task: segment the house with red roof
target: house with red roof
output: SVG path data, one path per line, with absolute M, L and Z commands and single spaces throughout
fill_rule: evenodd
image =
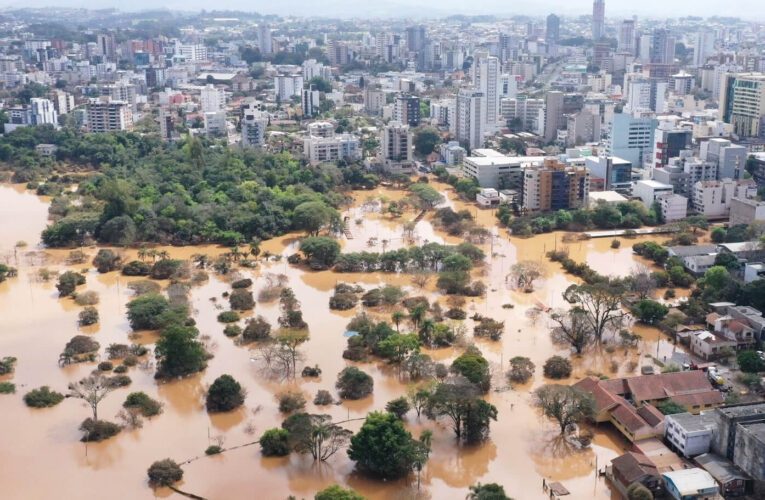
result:
M 724 400 L 722 393 L 714 389 L 703 372 L 699 370 L 690 371 L 601 380 L 594 377 L 588 377 L 576 383 L 573 387 L 592 395 L 595 402 L 595 411 L 594 420 L 599 423 L 610 422 L 628 439 L 633 442 L 664 435 L 664 416 L 655 406 L 670 399 L 685 408 L 688 412 L 696 414 L 703 410 L 713 408 L 722 404 Z

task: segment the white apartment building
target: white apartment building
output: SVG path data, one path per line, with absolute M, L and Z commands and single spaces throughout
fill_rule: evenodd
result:
M 211 84 L 208 84 L 200 90 L 200 102 L 201 110 L 203 113 L 220 111 L 225 109 L 226 103 L 226 94 L 224 90 L 218 88 Z
M 74 96 L 66 92 L 60 90 L 56 90 L 51 93 L 51 98 L 53 102 L 54 107 L 59 115 L 64 115 L 74 110 L 75 106 Z
M 367 86 L 364 90 L 364 109 L 367 113 L 374 114 L 380 114 L 386 103 L 386 95 L 384 91 Z
M 113 100 L 107 97 L 101 97 L 89 100 L 86 107 L 88 131 L 94 133 L 102 133 L 116 131 L 130 131 L 133 127 L 133 117 L 130 105 L 126 102 Z
M 485 156 L 468 156 L 463 161 L 463 174 L 468 177 L 475 178 L 481 188 L 516 188 L 520 191 L 523 181 L 522 177 L 523 169 L 532 166 L 539 166 L 544 163 L 545 157 L 511 157 L 496 153 L 495 155 Z
M 485 97 L 483 93 L 475 90 L 461 89 L 457 97 L 456 104 L 456 138 L 461 145 L 469 150 L 480 148 L 483 144 L 483 132 L 482 125 L 484 121 L 482 117 L 483 103 Z
M 274 77 L 275 96 L 282 102 L 287 102 L 294 96 L 300 97 L 301 95 L 304 84 L 303 75 L 292 74 L 290 75 L 278 75 Z
M 715 427 L 715 422 L 713 418 L 704 414 L 696 415 L 689 413 L 680 413 L 665 416 L 665 437 L 672 446 L 685 457 L 688 458 L 709 452 L 713 436 L 713 430 Z
M 381 130 L 380 137 L 381 150 L 380 151 L 380 160 L 384 169 L 390 173 L 413 173 L 415 166 L 413 159 L 413 135 L 408 125 L 403 124 L 394 121 L 389 123 Z
M 204 121 L 205 133 L 208 135 L 213 135 L 218 136 L 227 135 L 228 131 L 227 127 L 226 112 L 222 110 L 220 111 L 204 112 Z
M 265 144 L 265 134 L 268 123 L 268 116 L 266 112 L 259 110 L 254 107 L 245 107 L 243 111 L 241 122 L 241 143 L 242 147 L 252 147 L 256 148 L 261 147 Z
M 304 82 L 307 82 L 314 78 L 320 78 L 331 81 L 332 77 L 332 71 L 330 67 L 326 66 L 322 63 L 318 62 L 314 59 L 308 59 L 303 62 L 302 66 Z
M 502 119 L 509 121 L 517 118 L 521 121 L 523 130 L 528 131 L 537 130 L 540 113 L 544 111 L 545 104 L 543 99 L 513 98 L 503 98 L 500 102 Z
M 688 199 L 685 197 L 678 194 L 664 194 L 657 197 L 657 201 L 661 209 L 662 218 L 666 222 L 671 222 L 687 218 Z
M 723 180 L 701 181 L 697 182 L 693 185 L 692 202 L 692 206 L 695 211 L 700 214 L 709 217 L 725 217 L 729 215 L 732 198 L 735 194 L 737 186 L 737 182 L 730 179 L 721 179 Z
M 500 79 L 501 67 L 498 58 L 491 56 L 481 60 L 479 71 L 480 71 L 480 90 L 484 97 L 482 101 L 482 123 L 485 133 L 493 133 L 497 128 L 499 120 L 500 100 Z
M 192 62 L 199 62 L 207 60 L 207 48 L 202 44 L 184 44 L 177 40 L 176 39 L 174 47 L 174 54 L 181 57 L 187 61 Z
M 362 153 L 358 137 L 347 133 L 343 133 L 329 137 L 307 136 L 303 142 L 303 149 L 304 155 L 312 165 L 329 162 L 336 162 L 340 160 L 348 160 L 352 161 L 361 159 Z
M 652 180 L 640 180 L 634 183 L 632 192 L 634 196 L 640 198 L 645 206 L 650 209 L 659 196 L 673 194 L 673 186 L 671 185 Z

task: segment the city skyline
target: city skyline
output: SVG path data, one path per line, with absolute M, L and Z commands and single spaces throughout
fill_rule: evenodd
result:
M 371 5 L 345 0 L 332 0 L 320 3 L 303 0 L 287 0 L 277 3 L 245 2 L 241 0 L 222 0 L 215 3 L 215 10 L 238 10 L 273 15 L 290 16 L 344 18 L 359 17 L 379 17 L 392 18 L 411 17 L 430 18 L 454 15 L 493 15 L 502 16 L 521 15 L 540 16 L 552 13 L 568 16 L 584 16 L 592 14 L 593 1 L 564 2 L 557 0 L 545 0 L 517 6 L 494 0 L 477 0 L 468 4 L 454 0 L 442 0 L 435 7 L 429 0 L 416 0 L 405 2 L 394 0 L 384 0 Z M 731 3 L 722 3 L 709 0 L 679 0 L 669 3 L 652 0 L 636 3 L 625 0 L 607 0 L 606 5 L 606 20 L 635 15 L 651 18 L 682 17 L 703 12 L 703 17 L 715 16 L 738 17 L 740 12 L 746 12 L 748 19 L 765 19 L 765 4 L 756 0 L 736 0 Z M 71 8 L 115 8 L 129 12 L 156 9 L 158 4 L 147 0 L 137 0 L 129 5 L 113 0 L 99 1 L 95 6 L 93 2 L 82 0 L 61 0 L 52 5 L 50 0 L 12 1 L 0 1 L 0 9 L 44 8 L 48 7 Z M 211 10 L 209 3 L 197 0 L 183 1 L 172 1 L 162 3 L 161 8 L 173 11 L 188 11 Z

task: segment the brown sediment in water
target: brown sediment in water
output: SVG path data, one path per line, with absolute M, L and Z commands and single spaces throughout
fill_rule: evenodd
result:
M 456 209 L 466 208 L 477 214 L 477 222 L 491 229 L 495 237 L 481 247 L 487 252 L 487 262 L 479 272 L 489 289 L 486 298 L 467 299 L 465 310 L 505 321 L 505 333 L 501 341 L 475 340 L 495 370 L 495 386 L 504 389 L 486 396 L 500 410 L 489 441 L 477 447 L 457 447 L 452 431 L 442 422 L 435 423 L 409 413 L 405 423 L 416 437 L 424 429 L 433 430 L 433 453 L 421 476 L 422 488 L 418 494 L 415 478 L 384 483 L 356 475 L 344 450 L 324 464 L 314 464 L 309 457 L 263 458 L 257 446 L 242 447 L 211 458 L 203 456 L 206 447 L 222 441 L 225 448 L 254 441 L 266 429 L 279 426 L 283 418 L 274 395 L 289 388 L 304 392 L 309 412 L 330 414 L 335 421 L 360 418 L 406 392 L 407 386 L 396 368 L 374 359 L 364 363 L 350 363 L 340 356 L 347 343 L 343 335 L 350 316 L 363 310 L 329 311 L 328 301 L 336 282 L 358 283 L 368 289 L 385 283 L 406 287 L 410 294 L 444 302 L 432 280 L 424 290 L 417 290 L 407 275 L 379 273 L 346 274 L 309 271 L 280 261 L 260 262 L 257 269 L 237 269 L 239 276 L 253 278 L 256 298 L 266 273 L 285 274 L 302 306 L 311 336 L 300 349 L 307 365 L 319 365 L 323 372 L 319 379 L 269 380 L 259 368 L 256 345 L 239 346 L 225 336 L 216 316 L 229 305 L 222 295 L 231 283 L 209 271 L 210 280 L 191 288 L 189 296 L 195 320 L 213 355 L 205 372 L 180 380 L 157 383 L 151 361 L 128 370 L 133 383 L 108 395 L 98 412 L 112 421 L 129 391 L 143 391 L 165 404 L 163 414 L 144 421 L 143 428 L 126 431 L 103 443 L 83 445 L 77 427 L 90 411 L 77 401 L 68 399 L 52 409 L 32 410 L 23 405 L 22 394 L 43 384 L 64 393 L 67 384 L 92 372 L 96 362 L 58 367 L 58 357 L 69 338 L 85 331 L 101 344 L 101 359 L 105 359 L 104 349 L 111 343 L 154 343 L 156 332 L 131 333 L 124 306 L 133 296 L 127 284 L 134 279 L 111 273 L 99 276 L 88 262 L 73 268 L 87 270 L 87 283 L 82 288 L 99 294 L 100 324 L 84 330 L 77 327 L 79 308 L 71 299 L 59 299 L 53 281 L 41 282 L 37 274 L 41 267 L 62 272 L 68 251 L 40 249 L 38 236 L 47 223 L 47 202 L 15 186 L 0 185 L 0 258 L 19 268 L 19 276 L 0 284 L 0 356 L 16 356 L 19 360 L 13 377 L 18 394 L 0 396 L 0 426 L 3 430 L 0 475 L 4 498 L 101 498 L 107 491 L 112 498 L 179 497 L 169 489 L 151 490 L 146 483 L 146 468 L 155 460 L 167 457 L 180 461 L 201 457 L 184 466 L 185 476 L 178 488 L 208 498 L 263 498 L 310 497 L 318 490 L 333 483 L 348 484 L 368 498 L 464 498 L 469 485 L 479 482 L 500 482 L 515 499 L 540 498 L 542 478 L 562 481 L 575 498 L 612 498 L 608 485 L 594 472 L 625 449 L 624 439 L 607 427 L 596 428 L 591 449 L 571 451 L 557 444 L 555 426 L 540 417 L 531 404 L 531 392 L 546 382 L 540 371 L 543 363 L 552 354 L 567 354 L 567 350 L 550 342 L 548 318 L 530 313 L 539 305 L 563 307 L 562 290 L 579 280 L 546 259 L 545 252 L 562 245 L 563 232 L 523 239 L 508 237 L 506 231 L 496 226 L 494 214 L 456 200 L 448 187 L 435 183 Z M 388 239 L 388 249 L 404 246 L 402 225 L 417 214 L 409 210 L 398 220 L 379 213 L 362 213 L 359 206 L 370 196 L 402 199 L 406 192 L 381 188 L 356 193 L 350 222 L 354 240 L 344 241 L 344 251 L 382 251 L 382 239 Z M 611 361 L 617 361 L 619 375 L 627 375 L 630 361 L 638 363 L 649 355 L 670 356 L 674 347 L 656 329 L 635 325 L 642 339 L 637 349 L 608 351 L 594 348 L 575 358 L 573 380 L 592 372 L 611 375 Z M 610 249 L 610 239 L 579 241 L 567 245 L 571 256 L 600 272 L 622 276 L 643 260 L 631 254 L 631 242 L 645 239 L 623 240 L 621 249 Z M 316 390 L 325 389 L 335 395 L 335 375 L 347 365 L 358 365 L 375 379 L 374 395 L 362 400 L 321 407 L 312 404 Z M 229 414 L 209 415 L 204 408 L 205 389 L 222 373 L 232 374 L 248 391 L 245 407 Z M 514 262 L 540 260 L 549 273 L 530 294 L 509 289 L 504 280 Z M 502 374 L 511 357 L 528 356 L 538 366 L 533 380 L 510 390 Z M 208 244 L 196 247 L 162 247 L 174 258 L 190 259 L 193 254 L 220 255 L 229 249 Z M 263 241 L 261 250 L 285 256 L 297 251 L 298 234 Z M 416 228 L 420 240 L 455 243 L 425 217 Z M 257 304 L 251 315 L 262 315 L 275 325 L 279 312 L 278 301 Z M 460 347 L 425 351 L 438 361 L 448 362 L 461 353 Z M 375 308 L 372 314 L 387 317 L 393 309 Z M 137 258 L 137 249 L 125 249 L 126 260 Z M 346 427 L 356 431 L 362 422 L 352 421 Z M 472 321 L 467 319 L 468 340 L 472 340 Z M 13 248 L 17 240 L 26 240 L 27 247 Z M 90 260 L 98 248 L 84 248 Z M 358 216 L 365 218 L 361 226 L 352 221 Z M 371 237 L 378 238 L 375 246 L 367 246 Z

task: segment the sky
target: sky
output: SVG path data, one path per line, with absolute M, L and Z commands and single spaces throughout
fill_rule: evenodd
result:
M 125 10 L 137 10 L 162 7 L 174 10 L 224 9 L 254 11 L 267 14 L 335 17 L 380 17 L 441 16 L 453 14 L 514 14 L 545 15 L 551 12 L 564 15 L 581 15 L 591 13 L 592 0 L 536 0 L 532 2 L 513 0 L 274 0 L 217 0 L 213 2 L 206 0 L 133 0 L 127 4 L 121 0 L 0 0 L 0 8 L 57 6 L 94 8 L 115 7 Z M 765 0 L 606 0 L 606 17 L 625 17 L 633 15 L 661 18 L 689 15 L 706 16 L 719 15 L 745 18 L 754 20 L 765 19 Z

